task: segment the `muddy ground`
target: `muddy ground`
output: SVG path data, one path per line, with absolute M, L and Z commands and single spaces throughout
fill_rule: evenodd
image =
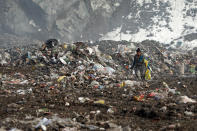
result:
M 122 88 L 118 87 L 98 89 L 86 87 L 57 87 L 48 87 L 42 84 L 34 84 L 37 82 L 33 82 L 26 85 L 21 84 L 17 85 L 1 83 L 0 94 L 0 127 L 9 130 L 15 128 L 23 130 L 35 130 L 35 125 L 39 123 L 33 120 L 37 118 L 46 118 L 50 119 L 54 116 L 58 116 L 58 118 L 67 119 L 83 125 L 73 124 L 53 122 L 51 125 L 46 125 L 47 130 L 66 130 L 68 126 L 73 129 L 82 130 L 90 130 L 92 129 L 88 125 L 92 125 L 96 126 L 92 130 L 155 130 L 153 131 L 162 130 L 172 130 L 193 131 L 197 130 L 197 103 L 179 103 L 177 99 L 180 96 L 185 95 L 197 101 L 197 79 L 194 77 L 179 77 L 175 76 L 161 77 L 148 82 L 144 86 L 126 87 Z M 172 88 L 176 87 L 180 93 L 169 95 L 164 99 L 156 99 L 148 96 L 148 93 L 152 90 L 156 90 L 163 87 L 162 82 L 165 82 Z M 16 68 L 1 67 L 0 70 L 2 74 L 6 74 L 9 76 L 19 73 L 24 75 L 30 79 L 38 74 L 35 68 L 33 72 L 31 67 L 20 67 Z M 33 92 L 22 94 L 15 93 L 17 90 L 22 89 L 26 90 L 31 88 Z M 144 101 L 136 101 L 133 97 L 141 94 L 145 94 Z M 90 99 L 83 103 L 79 101 L 79 97 L 86 97 Z M 94 103 L 98 100 L 104 100 L 105 103 L 100 104 Z M 186 115 L 184 111 L 192 112 L 192 115 Z M 108 110 L 112 110 L 112 113 Z

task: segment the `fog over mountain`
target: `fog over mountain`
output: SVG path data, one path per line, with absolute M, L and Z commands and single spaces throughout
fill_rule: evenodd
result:
M 137 42 L 149 39 L 158 41 L 162 43 L 176 45 L 176 43 L 180 42 L 184 43 L 183 47 L 188 48 L 192 48 L 197 46 L 197 1 L 195 0 L 0 0 L 0 35 L 4 35 L 7 34 L 19 37 L 25 37 L 33 39 L 45 40 L 49 38 L 56 38 L 70 42 L 83 40 L 84 41 L 90 40 L 94 41 L 101 40 L 124 40 Z

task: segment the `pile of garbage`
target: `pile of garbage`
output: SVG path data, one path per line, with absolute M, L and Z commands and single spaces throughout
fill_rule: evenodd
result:
M 154 74 L 165 75 L 182 75 L 186 74 L 188 75 L 195 74 L 197 69 L 197 56 L 194 51 L 189 51 L 175 50 L 171 49 L 168 45 L 164 45 L 158 42 L 149 40 L 147 40 L 140 43 L 133 43 L 125 41 L 120 42 L 108 41 L 103 41 L 94 43 L 94 45 L 97 45 L 99 50 L 104 53 L 112 56 L 113 60 L 114 59 L 120 58 L 117 60 L 121 63 L 128 64 L 132 64 L 133 57 L 135 54 L 135 50 L 139 47 L 141 48 L 147 60 L 148 60 Z
M 82 66 L 90 67 L 90 64 L 96 66 L 93 68 L 99 68 L 99 72 L 103 72 L 102 67 L 105 71 L 106 69 L 105 73 L 111 73 L 117 71 L 123 70 L 128 72 L 129 67 L 132 65 L 134 55 L 137 47 L 140 47 L 146 58 L 149 62 L 151 68 L 154 74 L 162 75 L 174 75 L 195 74 L 197 67 L 197 57 L 194 52 L 183 52 L 176 50 L 171 50 L 159 43 L 154 41 L 144 41 L 140 43 L 132 43 L 125 41 L 120 42 L 108 41 L 104 41 L 92 43 L 86 43 L 80 42 L 72 44 L 59 44 L 58 46 L 58 41 L 54 39 L 50 39 L 44 43 L 45 47 L 38 47 L 38 45 L 31 45 L 31 48 L 28 46 L 20 48 L 15 47 L 10 49 L 1 49 L 0 54 L 0 62 L 1 66 L 13 66 L 43 64 L 48 65 L 57 64 L 63 66 L 60 64 L 71 66 L 75 68 L 77 66 L 82 69 Z M 54 41 L 55 45 L 52 45 Z
M 1 86 L 0 93 L 0 102 L 2 106 L 0 110 L 2 117 L 0 124 L 0 128 L 10 126 L 9 130 L 25 129 L 29 128 L 32 130 L 36 129 L 41 130 L 53 129 L 74 130 L 86 129 L 91 130 L 104 130 L 108 129 L 115 130 L 119 130 L 144 129 L 150 122 L 144 125 L 140 122 L 141 119 L 162 120 L 166 123 L 167 119 L 181 119 L 187 117 L 192 120 L 195 119 L 197 111 L 196 104 L 197 98 L 195 92 L 196 79 L 194 76 L 196 72 L 197 56 L 189 52 L 184 52 L 169 49 L 165 46 L 154 41 L 145 41 L 141 43 L 132 43 L 124 41 L 119 42 L 109 41 L 104 41 L 92 43 L 87 43 L 79 42 L 72 44 L 60 43 L 55 39 L 50 39 L 42 45 L 33 45 L 30 47 L 3 49 L 0 50 L 0 62 L 1 66 L 0 81 Z M 135 54 L 138 47 L 140 47 L 146 58 L 149 62 L 152 73 L 152 80 L 144 82 L 136 80 L 130 68 Z M 178 123 L 173 125 L 158 127 L 163 130 L 170 129 L 180 129 L 182 124 Z M 137 122 L 132 126 L 134 115 Z M 141 129 L 138 123 L 142 124 Z M 13 117 L 16 119 L 7 119 Z M 14 122 L 18 127 L 13 125 Z M 8 100 L 7 104 L 4 100 Z

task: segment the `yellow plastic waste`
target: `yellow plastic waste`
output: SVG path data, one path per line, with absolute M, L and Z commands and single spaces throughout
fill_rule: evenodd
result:
M 171 70 L 168 72 L 172 75 L 173 75 L 173 71 Z
M 32 70 L 35 70 L 37 68 L 34 66 L 32 66 Z
M 36 65 L 39 67 L 44 67 L 46 65 L 39 63 L 41 64 Z
M 146 68 L 148 67 L 148 62 L 145 58 L 144 61 Z
M 63 45 L 64 49 L 68 49 L 66 48 L 68 47 L 67 44 L 65 44 Z
M 145 58 L 144 61 L 147 71 L 146 69 L 145 76 L 146 81 L 147 80 L 151 80 L 151 72 L 148 68 L 148 62 Z
M 151 71 L 148 69 L 147 68 L 145 75 L 145 79 L 147 80 L 151 80 Z
M 125 87 L 125 82 L 123 81 L 120 85 L 121 89 L 123 87 Z
M 133 100 L 140 101 L 144 101 L 144 96 L 142 95 L 140 96 L 136 96 L 132 97 L 135 99 Z
M 57 81 L 59 82 L 63 80 L 66 76 L 60 76 Z
M 109 55 L 108 55 L 105 57 L 109 60 L 112 60 L 112 57 Z
M 105 104 L 105 101 L 103 100 L 99 100 L 94 102 L 96 104 Z

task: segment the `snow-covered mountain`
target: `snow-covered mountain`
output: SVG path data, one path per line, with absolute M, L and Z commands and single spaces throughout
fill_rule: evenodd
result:
M 0 0 L 0 33 L 2 34 L 6 33 L 24 37 L 29 37 L 44 40 L 53 37 L 61 39 L 69 42 L 73 41 L 90 40 L 94 41 L 99 40 L 124 40 L 136 42 L 142 41 L 148 39 L 155 40 L 165 44 L 170 44 L 174 47 L 183 47 L 186 49 L 190 49 L 197 46 L 197 0 Z
M 174 47 L 180 47 L 186 49 L 190 49 L 197 46 L 197 1 L 195 0 L 142 0 L 138 0 L 130 3 L 130 13 L 123 17 L 124 21 L 121 25 L 110 32 L 104 35 L 100 40 L 125 40 L 137 42 L 147 39 L 158 41 L 165 44 L 170 44 Z

